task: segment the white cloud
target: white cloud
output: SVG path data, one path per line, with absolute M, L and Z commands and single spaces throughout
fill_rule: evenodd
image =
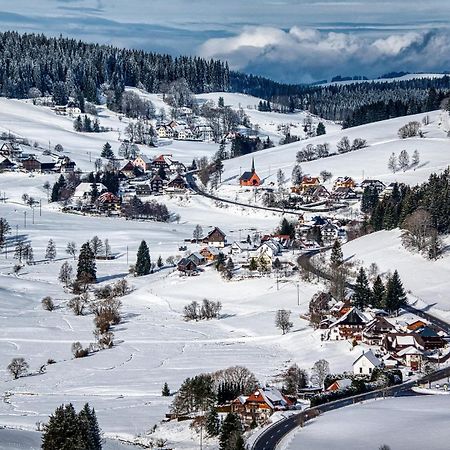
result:
M 393 70 L 422 71 L 440 71 L 450 68 L 450 36 L 447 30 L 442 29 L 395 34 L 382 38 L 371 38 L 361 34 L 333 32 L 323 32 L 313 29 L 294 26 L 288 31 L 271 27 L 246 27 L 240 34 L 227 38 L 210 39 L 202 45 L 199 52 L 202 56 L 228 59 L 232 68 L 249 71 L 286 80 L 291 82 L 310 81 L 326 78 L 339 74 L 346 75 L 358 74 L 372 76 Z

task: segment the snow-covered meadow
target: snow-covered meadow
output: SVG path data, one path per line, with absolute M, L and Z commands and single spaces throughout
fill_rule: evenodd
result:
M 264 233 L 273 231 L 281 219 L 279 214 L 216 204 L 206 198 L 195 196 L 163 197 L 170 211 L 180 214 L 180 221 L 166 224 L 60 213 L 58 207 L 47 203 L 47 195 L 43 187 L 44 181 L 54 182 L 56 176 L 0 173 L 0 191 L 9 201 L 0 204 L 0 215 L 8 220 L 14 233 L 24 234 L 33 246 L 36 265 L 28 266 L 17 275 L 13 274 L 12 247 L 0 254 L 0 380 L 3 398 L 0 404 L 0 425 L 33 432 L 36 422 L 44 422 L 58 405 L 72 401 L 77 408 L 88 401 L 96 410 L 106 437 L 131 439 L 144 434 L 163 419 L 172 399 L 160 396 L 164 381 L 175 391 L 186 377 L 239 364 L 252 369 L 263 385 L 293 362 L 308 370 L 317 359 L 327 358 L 333 372 L 348 370 L 361 349 L 344 342 L 321 342 L 320 332 L 315 332 L 298 316 L 307 310 L 309 299 L 322 286 L 299 282 L 300 304 L 297 305 L 297 280 L 293 278 L 277 288 L 275 277 L 226 282 L 211 268 L 197 277 L 181 278 L 171 267 L 142 278 L 127 277 L 134 291 L 122 299 L 124 321 L 114 329 L 117 346 L 82 359 L 72 359 L 71 344 L 77 340 L 85 344 L 93 341 L 93 315 L 75 316 L 65 304 L 70 297 L 56 278 L 63 261 L 74 263 L 64 251 L 68 241 L 76 241 L 77 247 L 95 235 L 108 239 L 117 260 L 97 263 L 99 282 L 105 284 L 126 276 L 141 240 L 146 239 L 153 259 L 182 255 L 178 248 L 199 223 L 206 232 L 212 226 L 221 227 L 231 241 L 247 235 L 256 229 Z M 448 165 L 450 148 L 440 113 L 431 114 L 426 138 L 401 141 L 396 137 L 397 129 L 411 118 L 403 118 L 342 131 L 329 123 L 326 136 L 260 152 L 254 155 L 258 173 L 272 182 L 279 167 L 290 175 L 297 150 L 307 143 L 329 142 L 333 145 L 343 136 L 366 138 L 372 146 L 359 151 L 302 164 L 304 171 L 315 175 L 323 169 L 331 170 L 335 176 L 376 177 L 386 181 L 419 182 Z M 51 147 L 59 142 L 83 170 L 91 170 L 107 139 L 116 151 L 127 121 L 104 109 L 100 113 L 100 123 L 118 131 L 98 134 L 74 133 L 71 118 L 56 115 L 51 110 L 24 102 L 0 98 L 0 131 L 7 131 Z M 398 234 L 394 231 L 369 236 L 343 247 L 346 256 L 354 255 L 368 264 L 376 261 L 382 271 L 398 268 L 407 288 L 426 302 L 438 302 L 446 310 L 448 257 L 433 263 L 400 250 Z M 276 125 L 287 117 L 276 113 L 261 113 L 253 108 L 259 100 L 236 94 L 225 94 L 225 103 L 244 107 L 254 123 L 261 123 L 261 129 L 276 136 Z M 175 141 L 165 148 L 143 150 L 145 154 L 168 153 L 186 163 L 199 156 L 210 156 L 218 149 L 216 144 Z M 205 298 L 222 301 L 224 318 L 205 322 L 185 322 L 182 317 L 183 307 L 192 301 Z M 387 156 L 404 148 L 421 151 L 422 165 L 414 171 L 391 174 L 386 169 Z M 161 432 L 175 448 L 196 448 L 197 436 L 184 425 L 162 425 Z M 240 167 L 245 170 L 250 167 L 252 155 L 225 162 L 224 191 L 236 196 L 234 188 Z M 12 357 L 23 357 L 29 362 L 31 375 L 12 382 L 6 368 Z M 274 324 L 275 311 L 282 308 L 292 310 L 293 331 L 283 337 Z M 49 237 L 56 241 L 57 259 L 50 263 L 42 261 Z M 34 212 L 20 200 L 24 192 L 42 201 L 42 216 L 36 207 Z M 39 301 L 48 294 L 54 298 L 58 307 L 54 312 L 43 311 Z M 416 269 L 420 265 L 420 274 L 427 274 L 427 282 L 419 286 Z M 41 374 L 36 373 L 49 359 L 56 360 Z M 300 113 L 287 120 L 302 122 L 304 116 Z M 217 93 L 200 98 L 217 99 Z M 189 250 L 198 250 L 198 246 L 188 244 Z M 315 426 L 320 428 L 321 417 Z M 32 442 L 36 435 L 28 435 Z

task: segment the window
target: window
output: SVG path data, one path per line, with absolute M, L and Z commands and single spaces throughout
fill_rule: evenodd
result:
M 359 369 L 360 374 L 362 374 L 363 370 L 361 366 Z

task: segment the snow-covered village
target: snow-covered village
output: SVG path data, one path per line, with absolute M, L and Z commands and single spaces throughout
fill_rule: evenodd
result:
M 390 20 L 382 8 L 367 1 L 320 5 L 286 0 L 287 12 L 267 2 L 262 13 L 235 1 L 190 6 L 189 12 L 180 1 L 156 2 L 154 11 L 144 2 L 130 0 L 129 10 L 117 2 L 44 0 L 39 6 L 26 0 L 4 6 L 5 18 L 0 14 L 0 384 L 0 450 L 62 450 L 191 449 L 220 450 L 361 450 L 443 449 L 448 447 L 450 411 L 450 121 L 449 39 L 440 28 L 424 29 L 426 20 L 450 15 L 448 6 L 423 6 L 423 17 L 410 19 L 408 34 L 400 21 L 394 35 L 383 29 Z M 339 25 L 355 6 L 364 18 L 341 30 Z M 379 34 L 359 31 L 370 21 L 378 24 Z M 317 29 L 300 21 L 301 12 L 321 24 Z M 305 45 L 318 53 L 323 62 L 312 61 Z

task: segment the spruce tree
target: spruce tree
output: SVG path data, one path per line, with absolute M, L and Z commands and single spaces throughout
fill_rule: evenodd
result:
M 148 275 L 151 270 L 151 261 L 148 247 L 146 242 L 143 240 L 140 245 L 137 254 L 137 259 L 135 267 L 135 276 L 141 276 Z
M 228 413 L 222 425 L 221 430 L 219 441 L 220 443 L 220 450 L 237 450 L 234 444 L 238 441 L 239 437 L 242 437 L 242 426 L 239 418 L 236 414 L 232 413 Z
M 385 288 L 382 280 L 380 276 L 378 275 L 373 284 L 372 291 L 372 303 L 373 307 L 378 308 L 384 308 L 385 306 Z
M 53 261 L 56 257 L 56 247 L 54 241 L 51 239 L 49 239 L 48 244 L 46 249 L 45 258 L 50 261 Z
M 42 439 L 42 450 L 84 450 L 88 447 L 83 446 L 78 419 L 74 408 L 72 404 L 59 406 L 50 418 L 48 423 L 45 427 L 45 430 Z
M 206 431 L 209 437 L 214 437 L 219 435 L 220 431 L 220 421 L 219 416 L 216 409 L 215 408 L 211 408 L 211 410 L 207 413 L 206 418 Z
M 106 142 L 103 147 L 101 155 L 101 157 L 109 159 L 114 159 L 114 153 L 113 153 L 111 145 L 110 146 L 109 142 Z
M 82 245 L 79 255 L 77 271 L 77 281 L 84 281 L 92 283 L 96 281 L 96 268 L 95 257 L 91 249 L 89 242 Z
M 170 396 L 170 389 L 167 382 L 165 382 L 162 389 L 162 396 L 166 397 Z
M 330 260 L 332 268 L 336 268 L 343 264 L 343 254 L 340 242 L 337 239 L 334 243 L 332 250 Z
M 363 311 L 371 302 L 371 292 L 368 279 L 365 270 L 361 267 L 356 279 L 356 283 L 354 287 L 354 293 L 352 299 L 355 306 Z
M 396 269 L 394 273 L 387 282 L 385 298 L 385 303 L 387 311 L 391 313 L 398 311 L 401 307 L 407 305 L 407 300 L 405 292 L 397 270 Z
M 317 124 L 317 128 L 316 132 L 317 136 L 324 135 L 326 134 L 325 124 L 324 126 L 323 122 L 319 122 L 318 126 Z

